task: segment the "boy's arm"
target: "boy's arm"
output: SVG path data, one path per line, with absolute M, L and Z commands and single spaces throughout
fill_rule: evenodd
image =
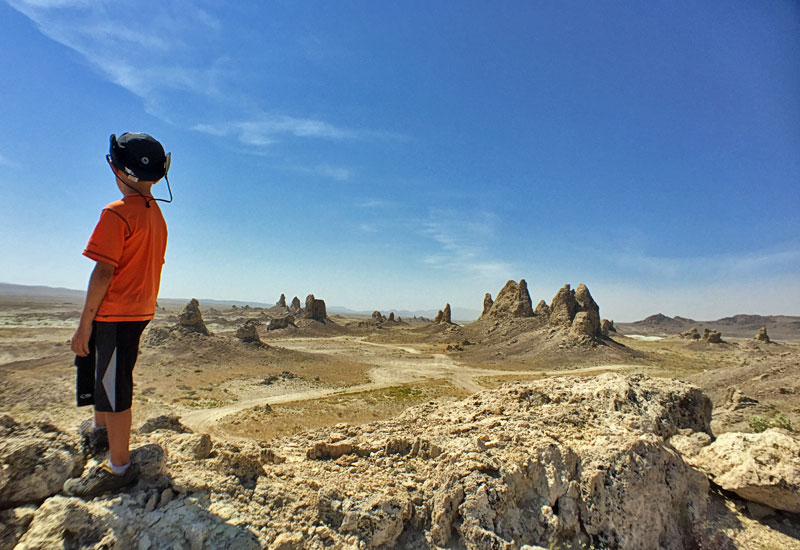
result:
M 112 265 L 98 260 L 91 275 L 88 288 L 84 307 L 80 318 L 79 325 L 74 334 L 71 341 L 72 350 L 79 356 L 85 356 L 89 354 L 88 344 L 92 330 L 92 325 L 98 309 L 107 291 L 116 268 Z

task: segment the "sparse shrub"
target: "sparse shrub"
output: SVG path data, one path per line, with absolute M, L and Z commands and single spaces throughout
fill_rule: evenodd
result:
M 772 426 L 790 431 L 793 431 L 793 427 L 791 421 L 787 418 L 781 413 L 777 413 L 772 420 Z
M 760 433 L 764 431 L 770 427 L 770 423 L 768 419 L 763 416 L 759 415 L 755 415 L 750 418 L 749 425 L 751 430 L 755 433 Z

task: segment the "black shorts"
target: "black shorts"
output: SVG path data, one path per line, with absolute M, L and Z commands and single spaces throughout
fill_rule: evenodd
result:
M 133 378 L 133 370 L 137 359 L 140 337 L 149 321 L 107 322 L 95 321 L 89 343 L 89 355 L 84 357 L 76 356 L 75 363 L 77 370 L 77 406 L 94 405 L 96 412 L 123 412 L 132 406 Z

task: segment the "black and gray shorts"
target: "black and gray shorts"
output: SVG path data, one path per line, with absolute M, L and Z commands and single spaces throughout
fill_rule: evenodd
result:
M 75 363 L 77 370 L 77 406 L 94 405 L 96 412 L 123 412 L 132 406 L 133 378 L 133 371 L 137 358 L 141 334 L 150 321 L 105 322 L 95 321 L 89 343 L 89 354 L 84 357 L 76 356 Z

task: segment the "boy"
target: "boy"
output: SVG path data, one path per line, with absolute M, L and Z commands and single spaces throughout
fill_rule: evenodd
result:
M 81 424 L 81 434 L 92 451 L 109 449 L 109 459 L 80 478 L 65 481 L 64 491 L 72 496 L 90 497 L 127 486 L 137 480 L 138 468 L 131 461 L 129 447 L 134 364 L 137 358 L 140 335 L 154 315 L 167 239 L 167 228 L 159 207 L 150 193 L 152 185 L 167 175 L 170 159 L 159 142 L 147 134 L 125 133 L 118 139 L 112 134 L 109 154 L 106 158 L 116 178 L 116 183 L 123 197 L 104 208 L 83 254 L 96 262 L 89 283 L 84 307 L 71 343 L 78 369 L 78 406 L 94 404 L 94 420 Z

